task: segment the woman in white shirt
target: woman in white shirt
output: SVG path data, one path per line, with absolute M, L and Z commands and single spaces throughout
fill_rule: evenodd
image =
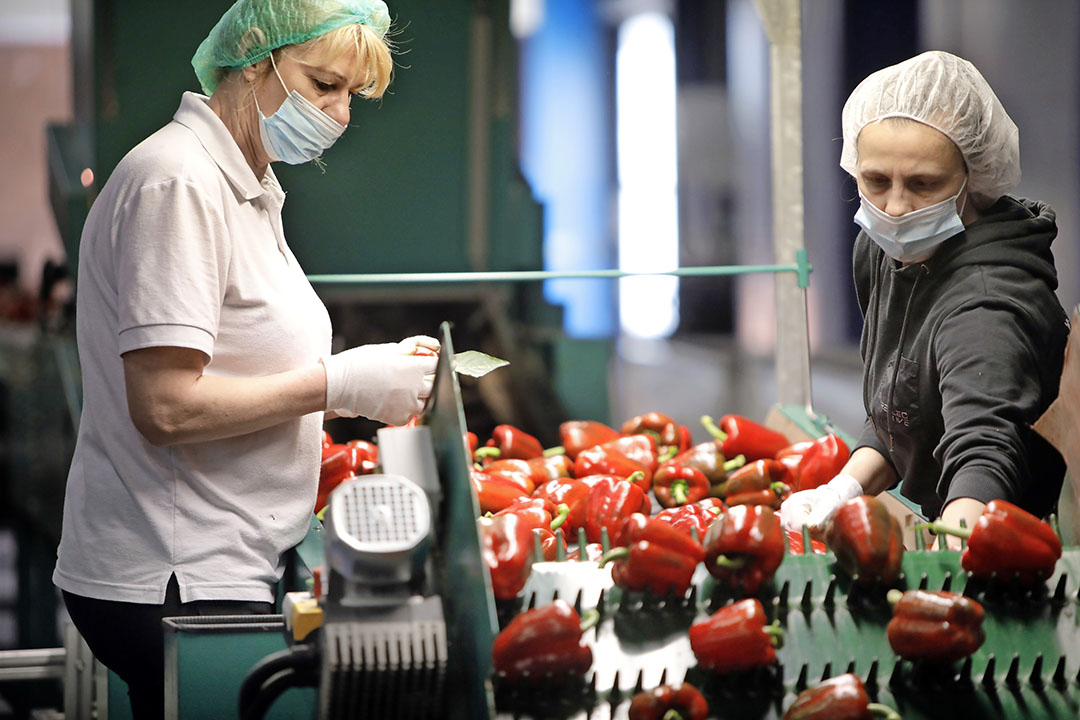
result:
M 54 577 L 73 620 L 97 657 L 128 683 L 135 717 L 160 717 L 163 709 L 162 616 L 193 614 L 272 612 L 272 586 L 282 576 L 283 553 L 303 538 L 315 502 L 324 412 L 401 424 L 420 411 L 431 389 L 436 358 L 413 355 L 417 345 L 439 348 L 431 337 L 359 347 L 332 356 L 330 318 L 282 235 L 281 210 L 285 196 L 269 164 L 314 161 L 346 130 L 353 95 L 372 100 L 383 96 L 392 75 L 387 8 L 381 0 L 239 0 L 218 22 L 192 60 L 206 96 L 186 92 L 172 122 L 138 145 L 118 164 L 89 213 L 80 246 L 77 327 L 85 404 L 66 491 L 63 530 Z

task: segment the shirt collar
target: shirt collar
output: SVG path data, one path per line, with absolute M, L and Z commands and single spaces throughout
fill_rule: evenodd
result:
M 207 96 L 192 92 L 184 92 L 180 106 L 174 115 L 174 121 L 190 129 L 196 136 L 238 194 L 248 201 L 255 199 L 271 188 L 280 188 L 269 166 L 263 182 L 256 178 L 232 135 L 218 116 L 209 106 Z

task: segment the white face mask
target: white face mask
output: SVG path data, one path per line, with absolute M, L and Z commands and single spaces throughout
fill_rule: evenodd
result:
M 966 185 L 966 180 L 956 194 L 947 199 L 924 208 L 896 217 L 890 215 L 876 206 L 860 193 L 860 207 L 853 219 L 887 255 L 903 263 L 919 262 L 928 258 L 948 239 L 965 230 L 956 201 Z
M 268 119 L 258 107 L 257 95 L 256 104 L 259 115 L 260 136 L 265 150 L 271 161 L 283 161 L 289 164 L 299 164 L 313 160 L 318 157 L 342 135 L 346 128 L 301 95 L 295 90 L 289 91 L 278 71 L 271 54 L 271 60 L 274 70 L 287 94 L 286 99 L 274 114 Z

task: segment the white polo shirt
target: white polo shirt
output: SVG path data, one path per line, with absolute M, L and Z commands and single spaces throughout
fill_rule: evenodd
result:
M 206 599 L 272 601 L 271 585 L 283 574 L 283 553 L 304 538 L 315 501 L 320 459 L 322 413 L 314 413 L 245 436 L 155 448 L 135 428 L 128 411 L 121 354 L 143 347 L 170 346 L 198 349 L 210 359 L 203 373 L 227 377 L 259 376 L 313 365 L 330 351 L 331 329 L 328 315 L 285 241 L 280 220 L 284 194 L 270 169 L 260 183 L 220 118 L 209 108 L 206 97 L 186 92 L 172 122 L 137 146 L 121 161 L 93 205 L 82 234 L 77 289 L 77 338 L 83 378 L 84 406 L 66 491 L 62 535 L 53 580 L 60 588 L 86 597 L 140 603 L 162 604 L 170 574 L 177 574 L 181 602 Z

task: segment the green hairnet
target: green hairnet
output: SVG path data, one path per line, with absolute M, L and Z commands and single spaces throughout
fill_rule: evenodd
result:
M 269 56 L 272 51 L 283 46 L 301 43 L 346 25 L 353 24 L 367 25 L 382 37 L 388 29 L 390 21 L 387 7 L 383 0 L 238 0 L 222 17 L 200 45 L 192 59 L 192 64 L 204 92 L 209 95 L 213 92 L 221 76 L 217 68 L 236 69 L 253 64 Z

